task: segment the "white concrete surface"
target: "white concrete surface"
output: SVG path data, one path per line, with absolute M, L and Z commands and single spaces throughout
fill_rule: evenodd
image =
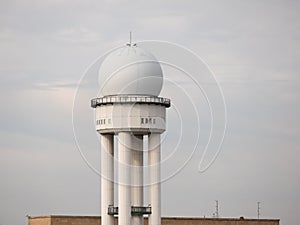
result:
M 110 215 L 107 214 L 108 210 L 108 206 L 114 204 L 114 148 L 113 135 L 109 134 L 104 134 L 106 135 L 101 134 L 103 135 L 100 135 L 101 141 L 101 219 L 102 217 L 101 224 L 104 225 L 114 225 L 114 217 Z
M 136 135 L 132 136 L 132 189 L 132 206 L 144 206 L 144 201 L 143 194 L 144 196 L 143 187 L 143 135 Z M 132 216 L 132 225 L 144 225 L 144 220 L 143 216 Z
M 133 130 L 136 132 L 140 132 L 146 134 L 150 131 L 152 133 L 161 133 L 165 131 L 166 127 L 165 119 L 166 117 L 166 112 L 165 107 L 161 105 L 149 104 L 119 104 L 111 105 L 107 104 L 96 108 L 96 128 L 99 133 L 107 133 L 123 131 L 129 131 Z
M 151 206 L 152 210 L 152 214 L 149 215 L 149 225 L 161 225 L 161 182 L 160 184 L 161 178 L 161 152 L 160 147 L 161 149 L 160 140 L 160 134 L 150 134 L 148 140 L 148 152 L 149 180 L 150 184 L 149 191 L 149 203 Z
M 128 132 L 119 132 L 118 135 L 118 158 L 119 162 L 118 171 L 118 197 L 119 217 L 119 225 L 131 225 L 131 147 L 131 134 Z

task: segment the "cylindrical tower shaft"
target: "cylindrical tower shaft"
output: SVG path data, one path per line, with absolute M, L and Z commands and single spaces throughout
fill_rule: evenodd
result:
M 134 135 L 136 136 L 132 136 L 132 187 L 132 206 L 136 206 L 141 207 L 143 206 L 143 136 L 141 135 Z M 132 218 L 132 225 L 144 225 L 144 222 L 143 215 L 134 215 Z
M 101 152 L 101 206 L 101 224 L 104 225 L 114 225 L 114 219 L 113 215 L 108 215 L 108 209 L 109 205 L 113 205 L 114 203 L 114 154 L 113 135 L 109 134 L 105 135 L 101 134 L 101 145 L 102 143 Z
M 118 196 L 119 200 L 118 204 L 119 210 L 118 224 L 121 225 L 131 225 L 131 172 L 130 168 L 131 164 L 131 134 L 128 132 L 120 132 L 118 135 L 118 158 L 119 162 L 118 173 L 119 178 L 118 181 L 119 181 L 118 188 Z
M 149 176 L 149 180 L 150 184 L 149 189 L 149 202 L 151 206 L 152 210 L 152 214 L 149 215 L 149 225 L 161 225 L 161 183 L 160 185 L 161 178 L 160 163 L 161 158 L 160 143 L 160 134 L 154 133 L 149 135 L 148 144 L 148 148 L 149 156 L 148 154 Z

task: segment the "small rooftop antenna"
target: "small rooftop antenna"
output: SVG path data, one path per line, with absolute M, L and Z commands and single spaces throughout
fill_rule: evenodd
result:
M 261 202 L 257 202 L 257 218 L 260 219 L 260 211 L 261 207 L 260 206 Z
M 129 34 L 129 43 L 127 43 L 127 46 L 136 46 L 136 43 L 133 44 L 132 41 L 132 31 L 130 31 Z
M 215 214 L 216 218 L 219 218 L 219 201 L 217 200 L 215 200 L 216 204 L 216 210 Z
M 132 41 L 132 32 L 130 30 L 130 38 L 129 36 L 130 42 L 129 43 L 131 47 Z
M 129 35 L 129 43 L 125 44 L 128 46 L 132 46 L 132 32 L 130 30 Z

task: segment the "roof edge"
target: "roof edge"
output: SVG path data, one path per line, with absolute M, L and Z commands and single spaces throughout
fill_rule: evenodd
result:
M 242 218 L 219 218 L 201 217 L 176 217 L 168 216 L 166 217 L 162 217 L 162 219 L 166 219 L 183 220 L 189 219 L 190 220 L 216 220 L 221 221 L 219 220 L 228 221 L 237 221 L 241 220 L 246 221 L 279 221 L 281 220 L 276 218 L 269 219 L 265 219 L 246 218 L 240 219 Z M 81 216 L 75 215 L 47 215 L 43 216 L 30 216 L 27 218 L 31 219 L 50 218 L 100 218 L 100 216 L 90 215 Z

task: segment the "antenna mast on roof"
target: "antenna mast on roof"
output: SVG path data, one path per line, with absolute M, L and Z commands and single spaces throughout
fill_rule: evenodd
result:
M 129 39 L 129 43 L 131 47 L 132 41 L 132 32 L 130 30 L 130 34 L 128 35 L 130 35 Z
M 260 211 L 261 207 L 260 206 L 261 202 L 257 202 L 257 218 L 260 219 Z
M 125 45 L 129 46 L 132 46 L 132 33 L 130 30 L 129 35 L 129 42 Z
M 215 211 L 216 218 L 219 218 L 219 201 L 217 200 L 215 200 L 216 204 L 216 213 Z
M 130 31 L 129 34 L 129 43 L 125 44 L 128 46 L 136 46 L 136 43 L 132 43 L 132 31 Z

